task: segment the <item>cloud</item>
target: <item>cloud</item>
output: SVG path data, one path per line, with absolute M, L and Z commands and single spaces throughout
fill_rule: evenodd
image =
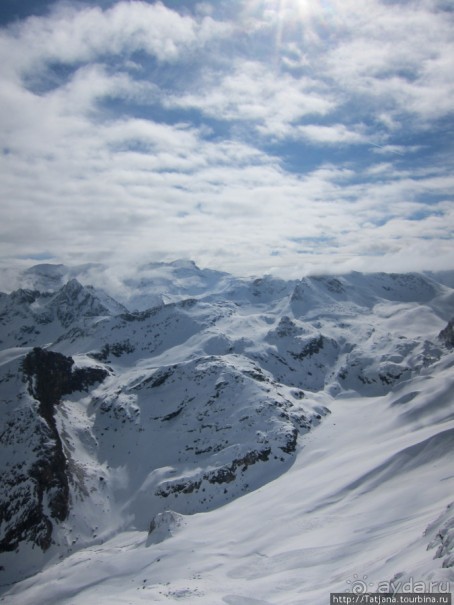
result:
M 77 64 L 95 60 L 110 55 L 131 55 L 135 52 L 142 51 L 164 62 L 177 60 L 193 48 L 199 48 L 212 38 L 228 34 L 230 27 L 227 23 L 218 23 L 209 16 L 204 16 L 198 19 L 173 11 L 160 2 L 150 4 L 140 1 L 125 2 L 121 1 L 104 11 L 98 7 L 76 8 L 66 4 L 57 4 L 53 13 L 48 17 L 32 17 L 8 29 L 2 36 L 1 45 L 15 51 L 11 58 L 14 66 L 23 72 L 45 63 Z
M 246 121 L 261 134 L 282 139 L 293 137 L 295 124 L 309 138 L 323 142 L 360 142 L 361 136 L 348 113 L 369 121 L 371 117 L 390 132 L 408 128 L 408 119 L 425 122 L 451 115 L 454 80 L 454 48 L 452 14 L 425 3 L 410 2 L 406 4 L 388 5 L 375 0 L 368 0 L 359 9 L 357 3 L 336 1 L 284 3 L 273 0 L 258 0 L 253 3 L 246 3 L 237 27 L 249 32 L 250 57 L 233 58 L 233 64 L 220 70 L 218 65 L 204 73 L 203 79 L 195 82 L 194 91 L 169 96 L 167 102 L 170 106 L 200 110 L 210 117 L 227 121 Z M 342 119 L 347 123 L 332 126 L 324 124 L 301 124 L 302 119 L 338 114 L 343 107 Z M 250 32 L 267 32 L 273 42 L 265 54 L 259 37 L 254 41 Z M 267 62 L 257 61 L 255 51 L 260 52 Z
M 59 5 L 46 17 L 33 17 L 0 31 L 0 56 L 5 67 L 0 77 L 0 192 L 1 198 L 0 253 L 8 261 L 45 252 L 61 262 L 105 261 L 133 265 L 141 260 L 187 258 L 244 274 L 275 270 L 289 275 L 324 267 L 337 270 L 378 268 L 396 270 L 400 267 L 440 268 L 453 262 L 448 250 L 453 227 L 452 194 L 454 189 L 448 133 L 440 120 L 449 116 L 452 94 L 450 17 L 431 2 L 395 4 L 366 0 L 363 7 L 349 0 L 320 2 L 241 1 L 237 17 L 229 6 L 206 2 L 196 12 L 183 14 L 160 3 L 119 2 L 104 11 L 97 7 Z
M 412 2 L 386 5 L 379 2 L 368 1 L 368 8 L 351 19 L 351 35 L 343 37 L 323 57 L 323 68 L 337 84 L 347 90 L 350 96 L 360 94 L 371 103 L 381 104 L 380 112 L 387 108 L 422 120 L 437 118 L 452 114 L 453 108 L 449 101 L 454 91 L 454 63 L 453 14 L 434 7 L 432 3 L 420 3 Z
M 326 93 L 338 103 L 353 104 L 355 113 L 365 115 L 373 110 L 389 128 L 400 125 L 403 118 L 424 121 L 437 119 L 453 114 L 452 100 L 454 81 L 454 15 L 442 2 L 412 2 L 386 3 L 379 0 L 366 0 L 359 5 L 351 0 L 280 2 L 273 0 L 258 0 L 245 5 L 244 16 L 248 23 L 253 22 L 261 31 L 267 30 L 274 39 L 275 60 L 294 73 L 313 78 L 315 84 L 326 86 Z
M 367 142 L 367 138 L 362 134 L 349 129 L 343 124 L 337 124 L 328 126 L 322 125 L 311 124 L 306 126 L 301 125 L 297 127 L 296 132 L 303 137 L 315 143 L 326 144 L 355 144 Z
M 370 142 L 374 146 L 372 149 L 373 152 L 377 154 L 386 155 L 391 154 L 404 155 L 408 153 L 416 153 L 422 149 L 422 145 L 380 145 Z
M 188 109 L 196 109 L 217 120 L 247 122 L 262 134 L 280 137 L 289 135 L 292 124 L 305 116 L 314 115 L 325 115 L 335 108 L 336 102 L 326 91 L 321 92 L 319 83 L 309 78 L 303 77 L 296 78 L 286 73 L 276 73 L 270 66 L 258 61 L 241 60 L 224 74 L 220 81 L 216 71 L 205 75 L 201 87 L 198 81 L 198 92 L 188 93 L 179 96 L 173 95 L 166 100 L 167 106 Z

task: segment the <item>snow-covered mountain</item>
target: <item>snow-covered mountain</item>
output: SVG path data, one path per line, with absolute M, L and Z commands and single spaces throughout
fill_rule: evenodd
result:
M 42 293 L 54 293 L 73 278 L 85 286 L 96 284 L 98 288 L 108 291 L 113 297 L 132 311 L 141 311 L 163 303 L 175 302 L 190 298 L 205 297 L 218 294 L 229 289 L 231 283 L 239 281 L 226 273 L 210 269 L 201 269 L 192 261 L 180 259 L 169 263 L 163 262 L 148 263 L 134 267 L 133 271 L 127 269 L 112 271 L 107 267 L 98 263 L 91 263 L 69 267 L 64 265 L 41 264 L 33 266 L 21 272 L 4 269 L 0 270 L 0 284 L 4 284 L 4 289 L 15 290 L 36 290 Z
M 70 269 L 63 266 L 39 265 L 16 277 L 21 289 L 0 294 L 0 386 L 3 412 L 0 419 L 2 482 L 0 488 L 0 597 L 13 604 L 181 602 L 241 605 L 326 603 L 330 592 L 349 590 L 356 581 L 371 585 L 393 580 L 453 581 L 453 444 L 454 292 L 446 275 L 347 274 L 288 281 L 269 276 L 249 280 L 198 267 L 190 261 L 146 265 L 132 277 L 89 284 L 84 279 L 100 270 L 96 264 Z

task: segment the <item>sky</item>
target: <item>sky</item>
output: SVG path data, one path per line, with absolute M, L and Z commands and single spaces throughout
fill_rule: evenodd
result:
M 97 262 L 133 268 L 142 263 L 189 258 L 204 266 L 246 275 L 272 273 L 293 278 L 302 274 L 358 271 L 409 271 L 453 269 L 454 185 L 454 8 L 450 0 L 336 0 L 102 1 L 3 0 L 0 9 L 0 255 L 2 267 L 16 264 Z

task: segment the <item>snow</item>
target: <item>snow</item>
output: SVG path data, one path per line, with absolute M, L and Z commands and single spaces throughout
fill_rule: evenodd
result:
M 179 300 L 175 289 L 160 293 L 175 301 L 140 313 L 123 313 L 100 291 L 70 282 L 78 295 L 67 299 L 73 319 L 67 327 L 54 318 L 43 333 L 15 342 L 34 314 L 23 300 L 2 304 L 11 321 L 3 325 L 8 337 L 0 354 L 0 376 L 6 416 L 34 406 L 20 381 L 20 361 L 32 346 L 44 346 L 74 357 L 76 367 L 108 367 L 110 376 L 90 390 L 65 396 L 57 408 L 56 421 L 72 476 L 70 516 L 55 529 L 54 544 L 45 555 L 25 544 L 0 560 L 4 568 L 0 600 L 8 605 L 182 603 L 209 605 L 326 605 L 330 592 L 343 592 L 362 585 L 373 593 L 392 582 L 396 587 L 421 581 L 443 592 L 454 580 L 452 560 L 454 511 L 452 456 L 454 441 L 454 354 L 436 338 L 452 315 L 452 291 L 446 278 L 439 283 L 434 275 L 360 275 L 306 278 L 297 283 L 268 277 L 248 282 L 180 262 L 147 266 L 150 282 L 144 282 L 145 294 L 153 292 L 152 273 L 159 272 L 161 288 L 177 274 L 182 293 L 191 290 L 191 301 Z M 9 467 L 27 453 L 22 442 L 12 440 L 3 455 Z M 93 317 L 93 305 L 103 304 L 107 314 Z M 44 305 L 61 295 L 61 289 L 42 301 Z M 87 291 L 98 302 L 83 305 Z
M 438 569 L 424 533 L 426 526 L 441 514 L 452 498 L 452 441 L 434 452 L 423 445 L 440 427 L 400 432 L 399 413 L 389 406 L 389 399 L 341 398 L 319 428 L 307 437 L 294 465 L 286 474 L 255 491 L 214 511 L 187 517 L 168 539 L 156 544 L 143 532 L 125 532 L 104 544 L 81 551 L 11 590 L 8 599 L 11 604 L 45 603 L 78 604 L 97 601 L 106 603 L 177 602 L 186 598 L 187 602 L 216 605 L 224 603 L 325 604 L 330 591 L 345 591 L 356 574 L 377 589 L 379 583 L 391 580 L 397 572 L 416 573 L 418 581 L 442 581 L 453 576 L 451 570 Z M 419 453 L 409 468 L 405 468 L 404 450 L 413 446 Z M 430 397 L 431 386 L 427 383 L 420 386 L 425 397 Z M 395 467 L 391 473 L 376 470 L 384 466 L 387 470 L 394 459 Z M 453 388 L 448 370 L 441 377 Z M 441 435 L 454 428 L 450 420 Z M 351 443 L 353 421 L 355 425 L 355 445 Z

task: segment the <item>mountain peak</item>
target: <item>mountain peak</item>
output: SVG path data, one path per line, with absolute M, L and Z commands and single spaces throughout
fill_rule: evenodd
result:
M 176 259 L 176 260 L 169 263 L 172 267 L 179 269 L 183 269 L 190 270 L 200 271 L 200 269 L 197 265 L 193 260 L 183 259 Z
M 61 291 L 66 293 L 69 295 L 78 295 L 84 288 L 80 282 L 75 278 L 71 278 L 62 288 Z

